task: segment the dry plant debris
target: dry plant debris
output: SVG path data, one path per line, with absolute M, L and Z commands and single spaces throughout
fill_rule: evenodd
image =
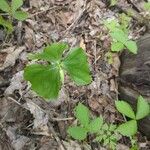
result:
M 0 110 L 0 149 L 5 150 L 31 150 L 35 149 L 40 150 L 103 150 L 107 149 L 98 144 L 95 144 L 90 136 L 87 143 L 82 143 L 70 140 L 66 133 L 68 126 L 73 123 L 76 124 L 76 120 L 74 120 L 73 111 L 78 102 L 84 102 L 94 114 L 98 116 L 102 115 L 108 123 L 118 123 L 123 119 L 116 110 L 114 106 L 114 102 L 118 97 L 118 83 L 120 63 L 119 57 L 121 53 L 113 54 L 112 59 L 113 64 L 109 64 L 106 56 L 110 49 L 111 41 L 107 29 L 103 26 L 103 21 L 108 19 L 117 18 L 120 12 L 123 12 L 127 14 L 130 7 L 134 12 L 130 14 L 133 19 L 129 26 L 130 26 L 130 37 L 137 39 L 147 30 L 148 15 L 143 12 L 141 1 L 137 0 L 119 0 L 116 6 L 110 7 L 110 1 L 106 0 L 46 0 L 24 0 L 23 10 L 28 12 L 29 16 L 27 20 L 21 23 L 15 23 L 15 28 L 13 34 L 7 38 L 4 31 L 0 26 Z M 66 42 L 72 47 L 79 46 L 86 50 L 89 64 L 90 63 L 93 80 L 90 85 L 82 87 L 78 87 L 73 84 L 67 76 L 66 81 L 57 101 L 46 102 L 35 94 L 30 88 L 29 84 L 23 79 L 23 69 L 28 63 L 28 53 L 41 52 L 43 47 L 49 43 L 55 42 L 57 41 Z M 144 136 L 139 133 L 139 145 L 142 150 L 150 149 L 150 143 Z M 117 150 L 125 150 L 129 149 L 129 143 L 128 139 L 124 138 L 117 147 Z

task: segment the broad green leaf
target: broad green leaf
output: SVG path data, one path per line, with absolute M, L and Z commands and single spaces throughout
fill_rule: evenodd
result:
M 76 118 L 80 121 L 80 123 L 86 127 L 87 127 L 89 123 L 89 118 L 90 120 L 89 116 L 90 117 L 89 113 L 89 109 L 85 106 L 83 104 L 79 103 L 77 107 L 75 109 L 75 114 Z
M 121 30 L 117 29 L 115 30 L 111 33 L 110 34 L 112 38 L 118 42 L 120 42 L 124 44 L 127 42 L 128 38 L 128 36 Z
M 111 46 L 111 51 L 116 52 L 118 52 L 124 49 L 124 45 L 120 42 L 113 42 Z
M 92 80 L 90 73 L 89 66 L 88 64 L 86 55 L 83 49 L 81 48 L 76 48 L 70 51 L 70 52 L 64 60 L 63 62 L 63 66 L 64 68 L 70 76 L 73 81 L 78 85 L 84 85 L 89 84 Z
M 6 0 L 0 0 L 0 10 L 1 10 L 5 12 L 10 12 L 10 7 Z
M 150 112 L 150 107 L 147 101 L 141 96 L 139 96 L 138 99 L 137 106 L 136 119 L 138 120 L 143 118 L 147 116 Z
M 26 12 L 20 11 L 15 11 L 13 15 L 14 18 L 18 20 L 23 21 L 27 19 L 28 18 L 28 14 Z
M 60 61 L 62 57 L 62 55 L 65 49 L 66 50 L 68 47 L 69 46 L 65 43 L 54 43 L 52 44 L 47 46 L 42 53 L 34 54 L 30 55 L 30 59 L 36 59 L 43 60 L 47 61 L 52 62 Z
M 127 102 L 123 101 L 116 101 L 115 104 L 118 111 L 124 115 L 130 118 L 135 119 L 135 114 L 133 110 L 129 104 Z
M 13 27 L 11 23 L 3 18 L 4 17 L 0 16 L 0 25 L 1 25 L 5 28 L 7 29 L 8 33 L 12 33 L 13 29 Z
M 87 135 L 87 130 L 81 127 L 77 127 L 79 126 L 75 127 L 70 127 L 67 132 L 68 132 L 68 134 L 72 137 L 77 140 L 82 140 L 86 139 Z
M 23 0 L 12 0 L 11 4 L 11 8 L 13 13 L 19 8 L 23 5 Z
M 138 51 L 137 45 L 135 41 L 130 41 L 132 40 L 128 41 L 125 43 L 125 45 L 128 49 L 128 50 L 134 54 L 137 54 L 137 49 Z
M 103 122 L 103 119 L 98 117 L 98 118 L 95 119 L 90 122 L 89 127 L 88 125 L 89 132 L 94 133 L 98 132 L 102 126 Z
M 33 64 L 28 66 L 27 66 L 24 71 L 24 76 L 25 80 L 30 81 L 30 82 L 32 85 L 32 89 L 41 96 L 47 99 L 54 99 L 58 97 L 58 95 L 61 85 L 60 78 L 59 69 L 55 68 L 57 67 L 51 66 L 49 65 L 45 66 L 38 64 Z
M 120 125 L 119 126 L 117 129 L 117 131 L 121 133 L 122 135 L 127 136 L 132 136 L 136 134 L 137 132 L 137 124 L 136 120 L 130 120 L 132 121 L 127 121 L 127 122 Z

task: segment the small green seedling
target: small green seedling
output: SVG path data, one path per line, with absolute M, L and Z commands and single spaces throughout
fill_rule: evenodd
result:
M 120 137 L 117 130 L 116 131 L 117 127 L 117 126 L 112 124 L 108 125 L 107 123 L 104 123 L 101 128 L 98 132 L 96 136 L 96 139 L 95 140 L 103 144 L 103 146 L 106 146 L 110 148 L 111 149 L 115 150 L 116 148 L 117 142 L 120 138 Z
M 76 106 L 75 111 L 75 115 L 79 122 L 79 125 L 75 126 L 73 126 L 69 127 L 68 132 L 69 135 L 73 138 L 77 140 L 84 140 L 86 139 L 88 134 L 94 134 L 96 138 L 95 139 L 94 141 L 99 142 L 103 144 L 103 146 L 106 146 L 112 149 L 115 149 L 117 142 L 119 138 L 118 134 L 116 131 L 116 125 L 111 124 L 109 125 L 105 123 L 104 122 L 102 117 L 100 117 L 93 119 L 90 118 L 90 114 L 89 109 L 85 106 L 82 104 L 80 103 Z
M 11 33 L 13 31 L 13 27 L 11 23 L 9 22 L 11 21 L 5 20 L 1 15 L 0 18 L 0 25 L 3 26 L 4 29 L 9 33 Z
M 136 113 L 134 113 L 133 109 L 131 107 L 127 102 L 123 101 L 116 101 L 116 107 L 118 111 L 127 117 L 131 119 L 131 120 L 128 121 L 118 126 L 117 131 L 121 133 L 122 135 L 127 136 L 132 136 L 136 134 L 137 132 L 137 121 L 141 119 L 142 119 L 148 115 L 149 115 L 150 111 L 150 108 L 148 102 L 141 96 L 138 97 Z
M 15 19 L 16 19 L 20 21 L 25 21 L 23 20 L 27 19 L 28 15 L 27 13 L 21 10 L 20 9 L 20 8 L 23 4 L 23 0 L 12 0 L 11 3 L 6 0 L 0 0 L 0 11 L 1 9 L 4 13 L 5 11 L 5 14 L 1 14 L 0 17 L 0 25 L 1 25 L 7 28 L 9 32 L 12 32 L 13 31 L 12 26 L 13 17 Z M 9 19 L 8 21 L 4 19 L 5 18 L 1 15 L 8 15 Z
M 64 52 L 68 49 L 68 45 L 64 43 L 54 43 L 50 45 L 49 45 L 45 48 L 44 49 L 42 53 L 32 54 L 29 58 L 31 59 L 42 60 L 46 62 L 45 64 L 32 64 L 27 66 L 24 70 L 24 76 L 25 80 L 30 81 L 33 90 L 38 94 L 46 99 L 56 99 L 58 96 L 59 91 L 64 81 L 64 71 L 66 71 L 73 81 L 78 85 L 84 85 L 89 84 L 92 80 L 90 73 L 89 66 L 87 61 L 87 57 L 83 49 L 81 48 L 74 48 L 67 53 L 68 54 L 64 56 Z
M 109 124 L 105 123 L 102 117 L 100 117 L 93 119 L 90 118 L 90 112 L 88 108 L 82 104 L 80 102 L 75 108 L 75 113 L 74 111 L 75 116 L 79 122 L 79 124 L 75 126 L 70 126 L 68 130 L 68 134 L 73 138 L 80 141 L 87 139 L 87 135 L 95 134 L 95 138 L 94 141 L 99 142 L 104 146 L 109 148 L 115 150 L 117 145 L 118 140 L 120 140 L 122 136 L 121 135 L 125 136 L 129 136 L 131 141 L 132 147 L 132 149 L 137 147 L 136 139 L 132 138 L 137 132 L 137 121 L 144 118 L 145 117 L 150 114 L 150 109 L 149 105 L 145 99 L 141 96 L 139 96 L 138 99 L 137 106 L 137 110 L 135 114 L 131 107 L 127 102 L 123 101 L 116 101 L 116 107 L 119 112 L 128 117 L 132 119 L 126 122 L 118 126 L 117 126 L 113 124 Z
M 150 2 L 144 2 L 144 10 L 149 11 L 150 11 Z
M 116 20 L 113 20 L 105 22 L 105 26 L 109 29 L 110 32 L 109 33 L 112 38 L 111 51 L 113 52 L 117 52 L 121 51 L 126 48 L 132 53 L 135 54 L 137 54 L 137 47 L 136 42 L 129 39 L 128 36 L 127 30 L 125 30 L 126 28 L 127 27 L 123 25 L 121 26 Z M 124 18 L 125 20 L 125 17 Z
M 86 139 L 88 133 L 97 133 L 100 129 L 103 123 L 103 119 L 100 117 L 96 118 L 92 120 L 90 118 L 90 114 L 89 109 L 85 106 L 83 104 L 79 103 L 77 107 L 76 105 L 75 111 L 75 115 L 78 120 L 80 123 L 80 125 L 78 126 L 69 127 L 68 131 L 69 135 L 73 137 L 73 138 L 78 140 L 82 140 Z
M 131 20 L 131 19 L 132 18 L 127 15 L 123 13 L 122 13 L 120 14 L 119 15 L 119 19 L 118 17 L 119 21 L 120 27 L 124 32 L 128 34 L 129 30 L 129 24 Z
M 115 6 L 117 4 L 118 0 L 111 0 L 110 2 L 110 6 Z

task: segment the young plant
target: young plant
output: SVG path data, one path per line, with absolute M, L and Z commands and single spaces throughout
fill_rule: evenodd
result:
M 146 11 L 150 11 L 150 2 L 144 2 L 144 10 Z
M 111 124 L 109 125 L 105 123 L 104 122 L 102 117 L 100 117 L 93 119 L 90 118 L 90 114 L 89 109 L 85 106 L 82 104 L 80 103 L 76 106 L 75 111 L 75 115 L 79 122 L 79 125 L 75 126 L 73 126 L 69 127 L 68 132 L 69 135 L 73 138 L 77 140 L 84 140 L 86 139 L 88 134 L 95 134 L 96 139 L 95 137 L 94 141 L 99 142 L 103 144 L 103 146 L 106 146 L 112 149 L 115 149 L 117 142 L 119 138 L 118 134 L 116 130 L 116 125 Z
M 117 4 L 118 0 L 111 0 L 110 2 L 110 6 L 115 6 Z
M 121 51 L 126 48 L 132 53 L 135 54 L 137 54 L 137 47 L 136 42 L 129 39 L 128 37 L 128 33 L 127 31 L 129 30 L 125 30 L 126 28 L 126 26 L 122 25 L 121 25 L 115 20 L 110 20 L 112 21 L 107 21 L 106 20 L 105 25 L 109 30 L 110 31 L 109 33 L 112 38 L 113 41 L 111 45 L 111 51 L 113 52 L 117 52 Z
M 103 144 L 103 146 L 106 146 L 110 148 L 111 149 L 115 150 L 116 148 L 117 142 L 120 138 L 120 137 L 117 130 L 116 131 L 117 127 L 118 126 L 111 124 L 110 125 L 105 123 L 104 123 L 101 128 L 97 133 L 95 141 L 97 141 Z
M 1 14 L 0 19 L 0 25 L 4 26 L 5 27 L 10 31 L 12 32 L 12 24 L 13 18 L 18 20 L 21 21 L 25 21 L 23 20 L 27 19 L 28 15 L 27 13 L 21 10 L 20 9 L 20 8 L 23 4 L 23 0 L 12 0 L 10 4 L 7 0 L 0 0 L 0 10 L 1 10 L 7 14 L 3 14 L 6 15 L 8 15 L 9 19 L 8 21 L 3 18 Z
M 79 122 L 79 124 L 80 125 L 76 126 L 69 127 L 68 132 L 69 135 L 75 139 L 79 140 L 83 140 L 86 139 L 88 133 L 97 133 L 100 129 L 103 123 L 103 119 L 100 117 L 93 119 L 90 118 L 90 114 L 89 109 L 85 106 L 83 104 L 79 103 L 77 107 L 76 105 L 75 111 L 75 115 Z
M 5 20 L 1 15 L 0 17 L 0 25 L 3 26 L 4 29 L 9 33 L 11 33 L 13 31 L 13 27 L 11 23 L 7 20 Z
M 120 27 L 124 32 L 128 34 L 129 30 L 129 24 L 131 20 L 131 19 L 132 18 L 127 15 L 123 13 L 122 13 L 120 14 L 119 15 L 119 19 L 118 17 L 119 21 Z
M 137 121 L 141 119 L 142 119 L 148 115 L 149 115 L 150 111 L 150 107 L 147 101 L 141 96 L 139 96 L 137 102 L 137 107 L 136 112 L 135 114 L 132 108 L 127 102 L 123 101 L 116 101 L 116 106 L 117 110 L 125 116 L 129 118 L 130 118 L 130 120 L 118 126 L 117 131 L 123 135 L 126 136 L 132 136 L 136 134 L 137 132 Z
M 89 66 L 87 62 L 87 57 L 83 49 L 81 48 L 74 48 L 67 53 L 68 54 L 64 56 L 64 52 L 68 49 L 68 45 L 64 43 L 54 43 L 50 45 L 49 45 L 45 48 L 44 49 L 42 53 L 39 53 L 30 55 L 30 59 L 42 60 L 46 62 L 45 64 L 32 64 L 27 66 L 24 70 L 24 76 L 25 80 L 30 81 L 33 90 L 38 94 L 44 98 L 49 100 L 50 99 L 56 99 L 58 96 L 59 91 L 64 81 L 64 71 L 66 71 L 73 81 L 78 85 L 84 85 L 89 84 L 92 80 L 90 73 Z

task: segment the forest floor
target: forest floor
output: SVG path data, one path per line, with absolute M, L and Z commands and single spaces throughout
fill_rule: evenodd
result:
M 115 18 L 118 18 L 119 14 L 126 12 L 127 9 L 131 8 L 137 13 L 137 9 L 142 12 L 141 5 L 142 7 L 141 1 L 136 0 L 132 1 L 121 0 L 116 4 L 118 5 L 111 8 L 106 0 L 26 0 L 24 4 L 23 9 L 29 13 L 29 18 L 23 22 L 15 22 L 15 29 L 12 35 L 5 41 L 5 31 L 0 27 L 0 100 L 0 149 L 5 150 L 84 150 L 103 150 L 108 149 L 100 144 L 93 142 L 91 137 L 84 142 L 79 142 L 73 139 L 66 133 L 69 126 L 76 122 L 74 115 L 74 107 L 80 102 L 86 105 L 95 116 L 103 116 L 106 122 L 111 123 L 118 123 L 123 122 L 123 118 L 116 109 L 114 103 L 117 98 L 118 100 L 118 87 L 117 78 L 119 74 L 120 61 L 118 54 L 113 54 L 113 63 L 109 64 L 106 54 L 110 49 L 111 40 L 107 30 L 103 24 L 104 20 Z M 23 78 L 23 69 L 29 62 L 27 57 L 29 53 L 41 52 L 45 44 L 60 41 L 67 42 L 71 47 L 80 46 L 86 51 L 93 79 L 92 83 L 87 86 L 78 87 L 66 77 L 65 83 L 59 95 L 58 100 L 48 102 L 39 97 L 31 90 L 29 85 Z M 130 23 L 130 37 L 135 40 L 145 33 L 146 29 L 145 25 L 138 22 L 135 16 Z M 141 150 L 150 149 L 150 143 L 144 136 L 138 133 L 138 144 Z M 128 138 L 124 137 L 119 142 L 117 145 L 117 150 L 128 150 L 131 145 Z

